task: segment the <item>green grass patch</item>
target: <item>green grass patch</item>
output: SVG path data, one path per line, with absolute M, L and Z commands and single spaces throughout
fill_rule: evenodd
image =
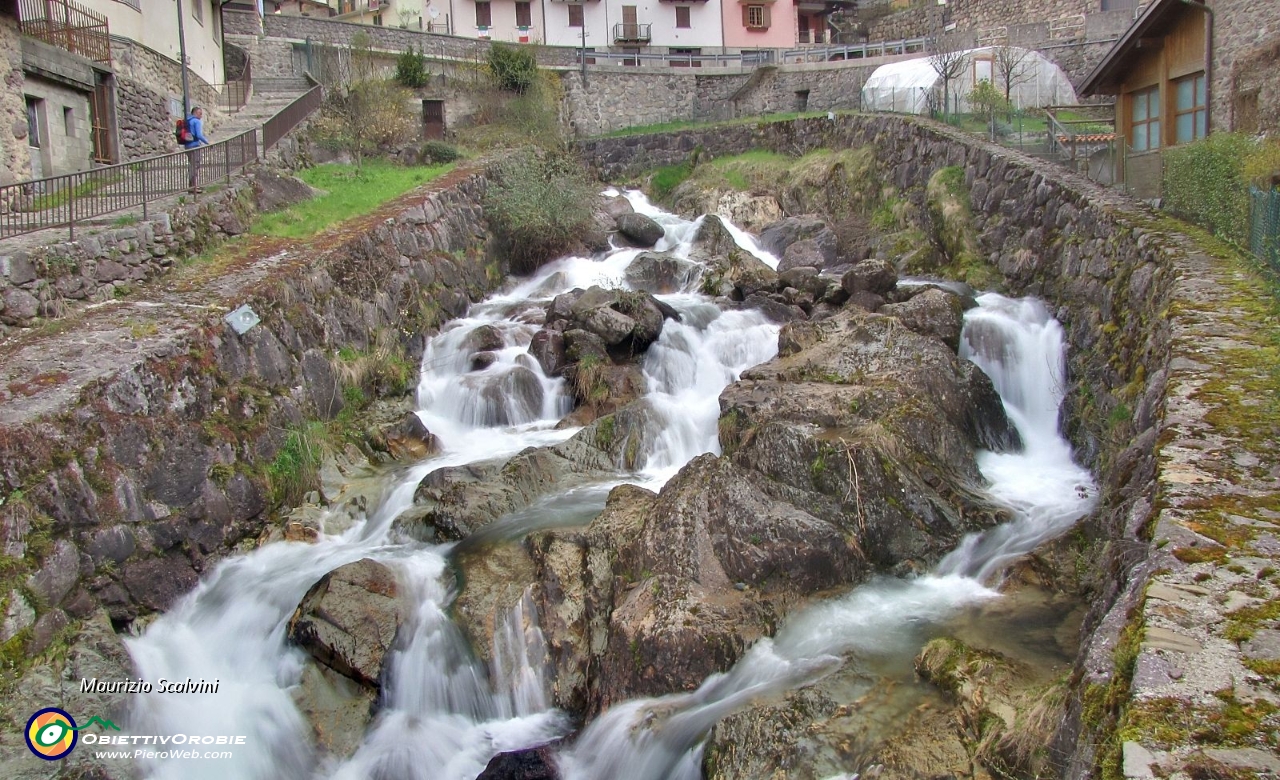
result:
M 660 200 L 664 200 L 670 196 L 678 186 L 688 179 L 693 172 L 693 166 L 688 162 L 660 167 L 650 175 L 650 188 L 653 195 Z
M 320 165 L 301 172 L 299 177 L 310 186 L 327 191 L 322 195 L 275 213 L 262 216 L 251 229 L 252 233 L 290 238 L 310 237 L 332 225 L 369 212 L 381 205 L 452 170 L 452 164 L 412 167 L 405 167 L 378 160 L 367 160 L 358 174 L 354 165 L 332 164 Z

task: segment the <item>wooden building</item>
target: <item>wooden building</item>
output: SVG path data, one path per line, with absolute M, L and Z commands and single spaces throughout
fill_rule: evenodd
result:
M 1135 195 L 1145 198 L 1160 197 L 1162 150 L 1207 136 L 1213 124 L 1208 110 L 1210 86 L 1212 82 L 1212 14 L 1205 6 L 1191 0 L 1154 0 L 1085 80 L 1079 91 L 1082 96 L 1115 95 L 1117 137 L 1125 142 L 1120 147 L 1117 175 Z

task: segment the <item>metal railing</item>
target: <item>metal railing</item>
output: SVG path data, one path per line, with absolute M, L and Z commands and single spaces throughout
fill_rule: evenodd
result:
M 288 133 L 312 113 L 319 108 L 323 100 L 323 87 L 317 84 L 308 91 L 283 108 L 264 123 L 262 129 L 264 156 L 272 148 Z
M 828 62 L 926 52 L 932 39 L 923 37 L 895 41 L 855 44 L 844 44 L 821 47 L 808 47 L 800 49 L 785 50 L 781 54 L 781 63 Z
M 239 79 L 226 82 L 220 85 L 213 85 L 218 91 L 217 106 L 223 111 L 236 112 L 242 109 L 248 102 L 252 94 L 252 59 L 246 55 L 244 70 Z
M 648 23 L 617 23 L 614 27 L 614 41 L 647 41 L 651 40 L 651 29 L 652 25 Z
M 159 198 L 188 191 L 193 186 L 204 187 L 222 180 L 229 181 L 231 176 L 258 159 L 257 130 L 253 129 L 232 138 L 193 150 L 186 150 L 76 173 L 28 181 L 0 187 L 0 239 L 50 228 L 68 227 L 73 240 L 77 223 L 141 205 L 143 220 L 148 217 L 148 203 Z
M 109 29 L 106 17 L 71 0 L 19 0 L 18 7 L 19 28 L 21 33 L 96 62 L 111 63 L 111 56 Z

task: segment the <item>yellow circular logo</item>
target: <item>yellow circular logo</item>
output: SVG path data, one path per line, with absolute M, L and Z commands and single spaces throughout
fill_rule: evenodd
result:
M 25 732 L 27 746 L 37 756 L 46 760 L 60 760 L 71 752 L 78 739 L 75 721 L 69 714 L 59 708 L 45 708 L 34 713 L 29 720 Z

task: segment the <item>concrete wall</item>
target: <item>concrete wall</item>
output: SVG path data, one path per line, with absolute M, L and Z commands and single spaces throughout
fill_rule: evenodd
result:
M 749 29 L 743 23 L 743 3 L 738 0 L 728 0 L 723 5 L 722 12 L 724 31 L 725 47 L 737 49 L 777 48 L 790 48 L 796 45 L 797 31 L 796 5 L 785 0 L 781 2 L 763 3 L 769 7 L 770 15 L 770 26 L 767 30 Z
M 25 104 L 23 97 L 25 75 L 22 66 L 22 48 L 16 20 L 8 16 L 0 15 L 0 75 L 3 79 L 3 84 L 0 88 L 0 185 L 30 178 L 30 164 L 27 146 L 27 124 Z
M 40 149 L 30 148 L 32 176 L 37 178 L 67 174 L 89 169 L 92 164 L 92 144 L 88 94 L 42 78 L 28 76 L 23 87 L 23 96 L 38 99 L 37 112 L 41 133 Z

